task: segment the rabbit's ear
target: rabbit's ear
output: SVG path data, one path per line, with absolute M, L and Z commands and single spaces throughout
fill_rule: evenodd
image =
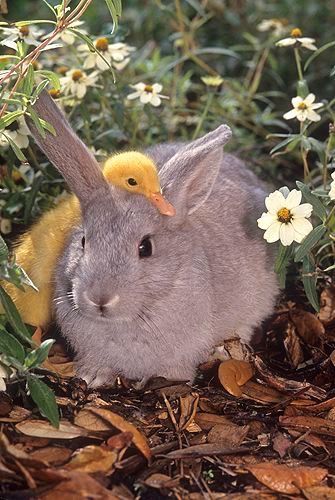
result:
M 75 193 L 83 204 L 90 198 L 93 191 L 107 184 L 99 165 L 93 155 L 75 133 L 62 112 L 48 93 L 49 92 L 42 91 L 33 107 L 39 117 L 52 125 L 55 128 L 56 136 L 46 130 L 43 138 L 30 118 L 27 121 L 29 128 L 36 142 L 41 149 L 63 176 L 72 191 Z
M 222 125 L 215 130 L 196 140 L 189 143 L 177 152 L 162 168 L 159 174 L 162 187 L 167 199 L 175 206 L 177 213 L 184 215 L 193 213 L 205 202 L 211 192 L 219 171 L 222 160 L 223 152 L 223 146 L 228 142 L 231 137 L 231 130 L 227 125 Z

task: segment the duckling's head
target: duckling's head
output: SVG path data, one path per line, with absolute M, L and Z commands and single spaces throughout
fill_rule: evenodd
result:
M 108 159 L 105 163 L 103 171 L 106 178 L 109 182 L 132 193 L 142 194 L 147 197 L 162 214 L 167 215 L 175 215 L 175 209 L 162 195 L 157 170 L 155 165 L 151 159 L 145 155 L 135 151 L 122 153 L 117 154 Z

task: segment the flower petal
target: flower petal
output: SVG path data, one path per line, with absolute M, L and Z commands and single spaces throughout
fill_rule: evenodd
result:
M 157 95 L 152 95 L 152 97 L 150 101 L 151 105 L 153 105 L 155 107 L 159 106 L 161 104 L 161 100 L 159 96 Z
M 292 219 L 291 222 L 292 226 L 294 229 L 294 231 L 304 236 L 305 236 L 311 232 L 313 228 L 312 224 L 305 218 L 301 217 L 301 218 Z
M 152 93 L 147 92 L 143 92 L 140 97 L 140 101 L 145 104 L 145 103 L 149 103 L 151 100 L 153 96 Z
M 312 109 L 317 109 L 321 107 L 323 107 L 323 103 L 314 103 L 309 107 Z
M 293 98 L 292 97 L 291 102 L 294 108 L 297 108 L 303 101 L 303 99 L 299 96 L 297 96 Z
M 285 207 L 285 199 L 283 195 L 280 191 L 276 191 L 274 192 L 269 194 L 269 195 L 265 200 L 265 205 L 268 211 L 272 214 L 276 215 L 279 209 Z
M 295 109 L 293 109 L 289 111 L 283 115 L 283 118 L 287 120 L 291 119 L 296 118 L 297 114 L 297 110 Z
M 263 213 L 261 217 L 257 220 L 258 227 L 259 227 L 264 230 L 268 229 L 270 225 L 272 225 L 277 219 L 275 215 L 267 212 L 268 213 Z
M 288 224 L 281 224 L 280 229 L 280 238 L 281 242 L 284 246 L 288 246 L 291 245 L 294 239 L 294 229 L 292 224 L 290 223 L 286 223 Z
M 280 39 L 277 43 L 276 41 L 276 46 L 283 47 L 293 45 L 295 45 L 296 41 L 296 39 L 294 38 L 286 38 L 281 40 Z
M 317 113 L 311 109 L 309 109 L 307 114 L 307 118 L 312 121 L 315 122 L 321 120 L 321 116 Z
M 285 201 L 285 205 L 284 206 L 289 209 L 291 209 L 298 206 L 301 202 L 302 195 L 301 191 L 299 191 L 295 189 L 293 189 L 289 194 L 286 199 Z
M 154 94 L 155 93 L 160 93 L 162 89 L 163 88 L 161 84 L 155 83 L 152 86 Z
M 304 100 L 305 104 L 308 106 L 312 104 L 315 100 L 315 95 L 313 93 L 309 93 L 311 94 L 308 94 L 306 98 Z
M 136 91 L 138 92 L 134 92 L 128 95 L 127 94 L 127 99 L 132 100 L 137 98 L 140 97 L 141 93 L 142 92 Z
M 308 217 L 306 218 L 310 217 L 313 210 L 313 206 L 312 205 L 308 203 L 304 203 L 291 209 L 291 213 L 293 216 L 293 218 Z
M 266 230 L 263 237 L 269 243 L 271 243 L 275 242 L 279 240 L 280 228 L 282 224 L 278 221 L 276 221 Z

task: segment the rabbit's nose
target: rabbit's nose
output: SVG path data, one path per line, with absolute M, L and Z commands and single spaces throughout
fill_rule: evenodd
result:
M 97 308 L 102 312 L 104 312 L 107 308 L 111 307 L 112 308 L 116 306 L 120 300 L 120 299 L 119 295 L 115 295 L 111 298 L 104 295 L 99 296 L 95 296 L 91 293 L 87 292 L 84 292 L 84 296 L 88 302 L 95 306 Z

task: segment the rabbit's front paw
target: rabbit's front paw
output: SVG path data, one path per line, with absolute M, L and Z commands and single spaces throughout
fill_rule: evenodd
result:
M 111 386 L 115 385 L 117 375 L 110 371 L 105 369 L 90 371 L 83 369 L 78 369 L 78 376 L 84 380 L 85 380 L 89 388 L 93 389 L 98 388 L 104 386 Z

